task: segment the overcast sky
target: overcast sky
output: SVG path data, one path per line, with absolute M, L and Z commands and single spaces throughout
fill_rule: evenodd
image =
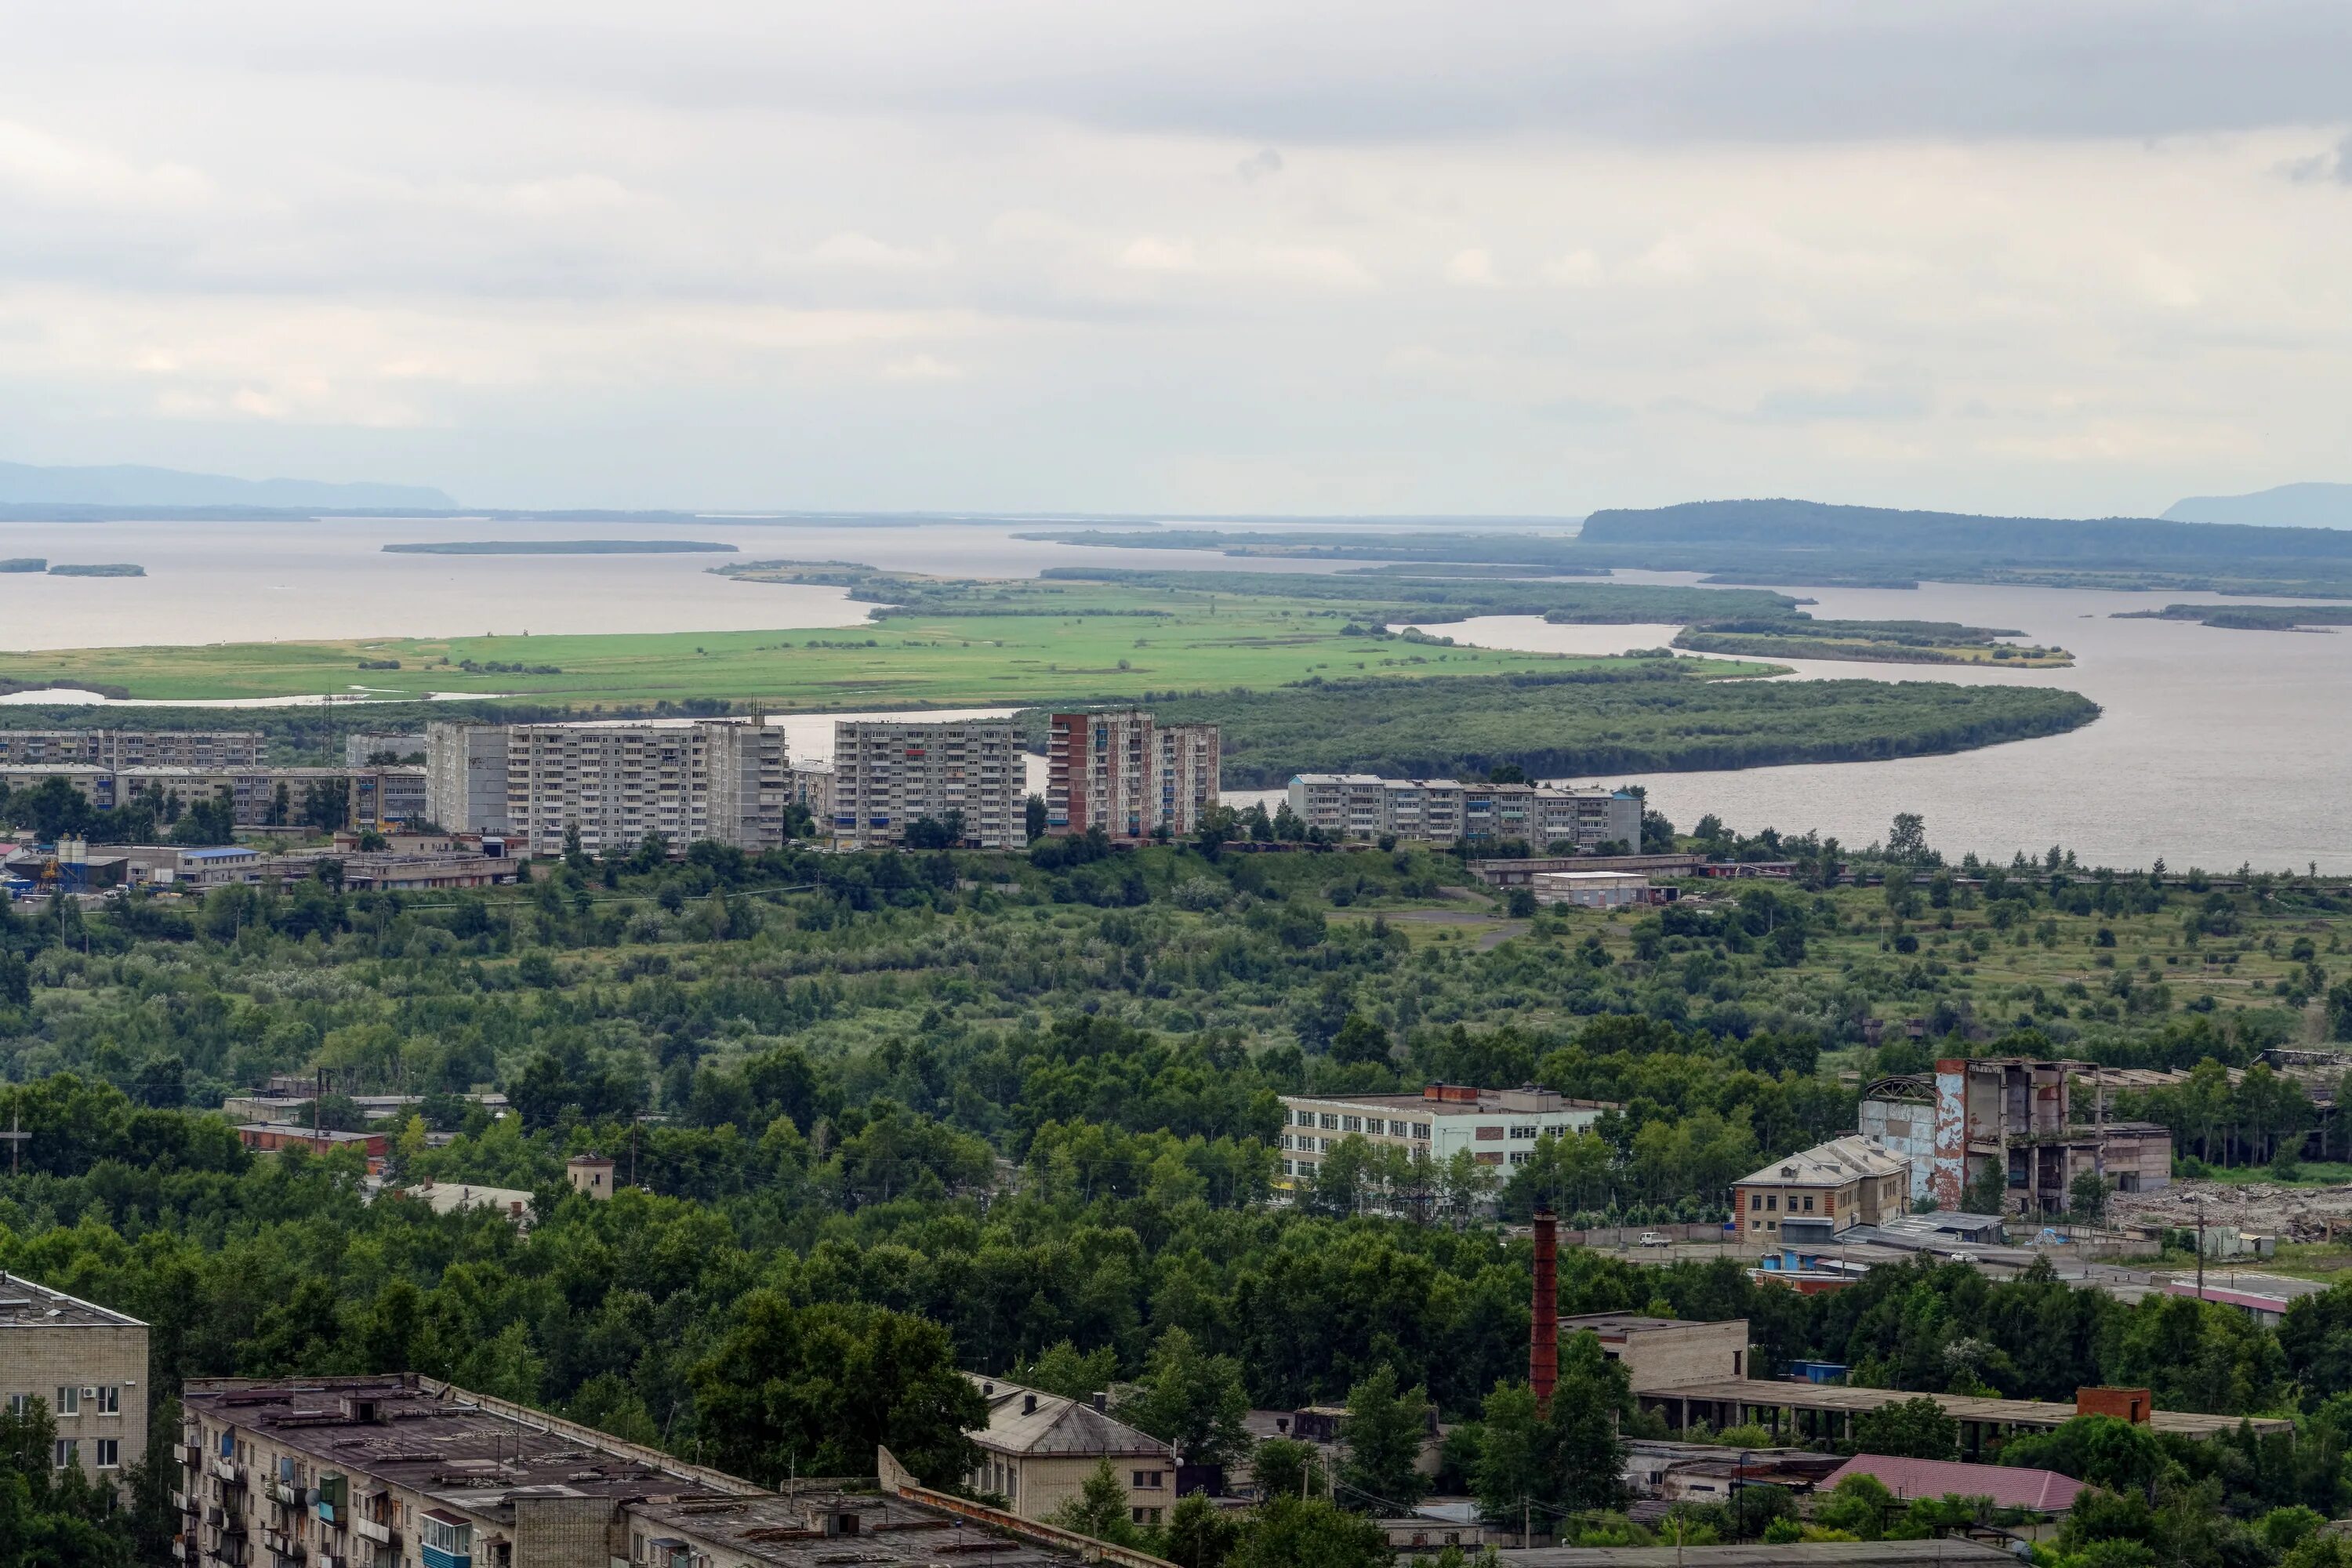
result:
M 2065 515 L 2157 511 L 2180 495 L 2352 477 L 2352 5 L 2273 3 L 2030 4 L 1298 0 L 913 0 L 347 5 L 78 3 L 16 9 L 0 58 L 0 459 L 435 483 L 476 504 L 1287 512 L 1543 512 L 1750 494 Z

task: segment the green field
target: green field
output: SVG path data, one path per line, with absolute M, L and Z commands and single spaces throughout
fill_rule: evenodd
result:
M 853 627 L 723 633 L 398 638 L 0 653 L 0 681 L 65 683 L 121 689 L 134 698 L 166 700 L 446 692 L 526 697 L 555 703 L 633 705 L 713 698 L 819 710 L 878 707 L 1013 705 L 1239 687 L 1260 689 L 1317 677 L 1461 675 L 1614 667 L 1618 660 L 1485 650 L 1348 635 L 1349 607 L 1305 598 L 1063 581 L 987 584 L 987 602 L 957 601 Z M 1773 667 L 1725 660 L 1684 660 L 1690 675 L 1764 674 Z M 362 661 L 398 661 L 397 669 L 360 668 Z M 965 613 L 1003 605 L 1011 614 Z

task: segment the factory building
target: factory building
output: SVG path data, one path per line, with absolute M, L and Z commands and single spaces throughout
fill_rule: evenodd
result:
M 2101 1174 L 2118 1191 L 2159 1191 L 2170 1182 L 2170 1131 L 2155 1123 L 2112 1120 L 2105 1114 L 2110 1070 L 2084 1061 L 1988 1058 L 1940 1059 L 1933 1073 L 1897 1075 L 1874 1081 L 1864 1092 L 1859 1113 L 1860 1134 L 1909 1161 L 1912 1201 L 1932 1199 L 1943 1209 L 1961 1209 L 1968 1188 L 1992 1164 L 2005 1171 L 2009 1207 L 2042 1214 L 2069 1207 L 2072 1182 L 2085 1172 Z M 2075 1103 L 2078 1088 L 2091 1097 L 2087 1108 Z
M 1538 1137 L 1563 1138 L 1590 1128 L 1602 1114 L 1621 1108 L 1608 1102 L 1573 1099 L 1536 1087 L 1487 1090 L 1468 1085 L 1430 1084 L 1418 1094 L 1288 1095 L 1282 1097 L 1285 1119 L 1277 1187 L 1289 1189 L 1295 1178 L 1313 1179 L 1323 1157 L 1349 1137 L 1360 1137 L 1441 1164 L 1467 1150 L 1477 1163 L 1507 1167 L 1529 1163 Z

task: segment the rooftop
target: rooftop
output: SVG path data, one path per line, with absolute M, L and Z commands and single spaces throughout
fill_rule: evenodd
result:
M 1898 1499 L 1937 1498 L 1950 1495 L 1990 1498 L 1996 1507 L 2029 1509 L 2042 1514 L 2068 1511 L 2086 1483 L 2052 1470 L 1862 1454 L 1853 1457 L 1822 1484 L 1832 1489 L 1849 1476 L 1867 1474 L 1878 1479 Z
M 0 1271 L 0 1329 L 12 1327 L 46 1328 L 78 1326 L 147 1326 L 141 1321 L 13 1275 Z
M 1628 1332 L 1692 1327 L 1693 1321 L 1632 1313 L 1606 1312 L 1561 1317 L 1559 1326 L 1562 1335 L 1589 1331 L 1600 1336 L 1622 1335 Z
M 1858 1135 L 1838 1138 L 1777 1161 L 1741 1179 L 1738 1184 L 1842 1185 L 1857 1179 L 1903 1174 L 1908 1171 L 1908 1161 Z
M 843 1490 L 836 1482 L 804 1482 L 788 1495 L 647 1501 L 630 1509 L 635 1528 L 656 1542 L 669 1532 L 766 1564 L 805 1565 L 834 1563 L 935 1565 L 952 1557 L 977 1555 L 999 1568 L 1076 1563 L 1076 1557 L 998 1532 L 982 1524 L 892 1496 Z M 824 1534 L 826 1518 L 853 1513 L 858 1519 L 855 1537 Z
M 1425 1092 L 1407 1094 L 1284 1095 L 1285 1101 L 1343 1108 L 1358 1108 L 1389 1113 L 1408 1111 L 1442 1116 L 1488 1115 L 1504 1112 L 1536 1114 L 1570 1110 L 1612 1110 L 1622 1109 L 1617 1103 L 1571 1098 L 1538 1089 L 1475 1089 L 1475 1099 L 1433 1099 Z
M 306 1380 L 192 1379 L 183 1396 L 186 1409 L 216 1425 L 234 1426 L 315 1458 L 323 1468 L 358 1471 L 479 1515 L 500 1510 L 516 1492 L 572 1497 L 722 1496 L 749 1483 L 721 1487 L 714 1473 L 664 1460 L 647 1450 L 593 1435 L 535 1412 L 524 1420 L 446 1385 L 427 1385 L 411 1373 Z
M 1090 1402 L 1076 1400 L 967 1373 L 990 1404 L 989 1426 L 972 1434 L 976 1442 L 997 1451 L 1028 1456 L 1146 1457 L 1174 1463 L 1173 1447 L 1096 1408 Z

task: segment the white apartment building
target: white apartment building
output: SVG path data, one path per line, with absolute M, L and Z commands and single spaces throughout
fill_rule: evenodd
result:
M 1178 837 L 1194 832 L 1205 809 L 1217 804 L 1221 758 L 1221 733 L 1214 724 L 1160 725 L 1149 711 L 1129 710 L 1098 713 L 1057 713 L 1051 717 L 1047 750 L 1048 781 L 1045 800 L 1049 832 L 1081 834 L 1098 827 L 1113 837 L 1137 840 L 1163 828 Z
M 1018 849 L 1026 847 L 1025 765 L 1019 736 L 1012 720 L 966 721 L 839 721 L 835 729 L 833 832 L 835 845 L 847 850 L 895 847 L 902 843 L 908 825 L 922 818 L 943 823 L 951 812 L 961 816 L 963 844 L 979 848 Z
M 1418 1094 L 1283 1097 L 1286 1118 L 1278 1185 L 1287 1188 L 1293 1177 L 1313 1177 L 1323 1157 L 1349 1137 L 1360 1137 L 1376 1145 L 1396 1146 L 1441 1165 L 1466 1149 L 1479 1164 L 1507 1167 L 1528 1163 L 1539 1137 L 1561 1138 L 1590 1128 L 1606 1111 L 1621 1109 L 1612 1103 L 1573 1099 L 1535 1087 L 1491 1090 L 1463 1085 L 1431 1084 Z
M 16 1410 L 37 1398 L 47 1405 L 55 1424 L 51 1459 L 55 1468 L 79 1466 L 98 1481 L 121 1487 L 128 1467 L 143 1458 L 148 1436 L 149 1326 L 140 1321 L 12 1275 L 0 1272 L 0 1393 Z
M 569 829 L 577 826 L 583 848 L 597 856 L 632 853 L 648 834 L 657 834 L 675 848 L 707 838 L 754 852 L 782 844 L 784 808 L 793 791 L 784 733 L 757 721 L 714 720 L 684 724 L 640 722 L 498 726 L 436 723 L 427 729 L 426 812 L 444 829 L 518 837 L 530 855 L 561 853 Z
M 1549 786 L 1468 783 L 1447 779 L 1387 779 L 1369 774 L 1309 773 L 1294 776 L 1286 793 L 1290 810 L 1305 826 L 1345 837 L 1393 837 L 1447 844 L 1465 839 L 1523 839 L 1538 847 L 1565 841 L 1584 851 L 1620 843 L 1629 851 L 1639 849 L 1643 803 L 1638 795 L 1598 786 Z
M 783 814 L 792 788 L 784 732 L 756 721 L 707 721 L 683 725 L 630 723 L 516 725 L 507 728 L 507 806 L 510 833 L 520 836 L 533 855 L 561 853 L 569 831 L 577 826 L 583 849 L 599 857 L 634 852 L 648 835 L 657 835 L 675 848 L 707 839 L 754 852 L 783 843 Z

